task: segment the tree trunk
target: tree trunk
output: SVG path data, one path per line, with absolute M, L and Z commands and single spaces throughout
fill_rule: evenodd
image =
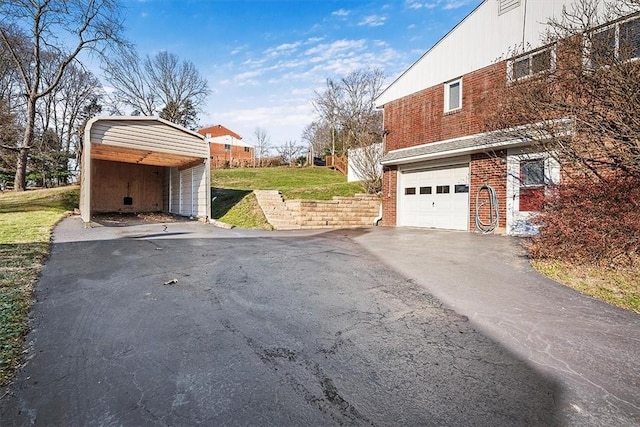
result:
M 28 159 L 28 148 L 21 147 L 18 152 L 17 156 L 16 171 L 14 182 L 14 191 L 24 191 L 26 186 L 26 167 Z
M 29 152 L 33 139 L 35 125 L 36 99 L 28 99 L 27 106 L 26 120 L 24 135 L 21 145 L 17 148 L 19 149 L 17 158 L 15 179 L 14 180 L 14 191 L 24 191 L 26 188 L 26 175 Z

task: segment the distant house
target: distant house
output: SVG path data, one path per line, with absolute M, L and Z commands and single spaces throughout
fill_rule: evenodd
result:
M 253 165 L 254 159 L 254 147 L 251 145 L 242 141 L 242 137 L 236 133 L 221 125 L 216 125 L 198 130 L 198 133 L 205 136 L 205 141 L 209 143 L 210 148 L 211 168 L 242 167 Z

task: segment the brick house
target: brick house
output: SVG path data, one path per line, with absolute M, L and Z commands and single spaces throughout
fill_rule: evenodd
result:
M 240 167 L 252 166 L 254 161 L 254 147 L 251 145 L 242 141 L 242 137 L 236 133 L 221 125 L 215 125 L 198 130 L 198 133 L 205 136 L 205 140 L 210 144 L 211 168 Z
M 537 152 L 531 141 L 520 138 L 494 138 L 486 132 L 484 118 L 495 100 L 494 92 L 514 79 L 527 78 L 555 66 L 556 46 L 540 46 L 546 25 L 550 18 L 561 16 L 563 7 L 570 6 L 573 0 L 528 1 L 524 0 L 485 0 L 389 86 L 376 100 L 376 105 L 384 111 L 385 144 L 383 184 L 383 225 L 420 227 L 475 231 L 477 219 L 483 225 L 492 219 L 497 220 L 489 229 L 514 235 L 535 232 L 527 220 L 539 207 L 537 196 L 549 186 L 560 182 L 561 166 L 545 152 Z M 570 132 L 571 118 L 558 118 L 558 123 Z M 514 57 L 508 53 L 524 46 L 527 52 Z

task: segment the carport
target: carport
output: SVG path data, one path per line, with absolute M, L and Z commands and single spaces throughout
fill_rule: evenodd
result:
M 96 117 L 88 122 L 85 129 L 81 173 L 80 210 L 81 216 L 86 225 L 90 224 L 92 214 L 118 212 L 162 212 L 208 220 L 210 213 L 210 201 L 209 148 L 202 135 L 157 117 Z

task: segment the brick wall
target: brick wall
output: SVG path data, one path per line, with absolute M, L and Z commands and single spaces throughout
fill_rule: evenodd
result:
M 397 176 L 398 172 L 396 166 L 385 168 L 383 174 L 383 188 L 382 192 L 383 212 L 383 217 L 381 223 L 384 226 L 397 226 L 396 209 L 397 205 L 396 201 L 397 193 Z
M 444 113 L 444 83 L 418 92 L 391 102 L 384 106 L 385 127 L 389 132 L 386 138 L 386 149 L 391 150 L 419 145 L 484 132 L 485 130 L 484 122 L 487 110 L 494 101 L 499 88 L 506 84 L 506 61 L 502 61 L 465 75 L 462 80 L 462 108 L 453 112 Z
M 211 168 L 221 168 L 231 166 L 247 166 L 252 164 L 253 160 L 253 148 L 249 148 L 249 152 L 246 152 L 242 146 L 231 145 L 229 150 L 225 149 L 225 144 L 210 143 Z
M 470 165 L 470 222 L 469 230 L 476 231 L 475 226 L 476 196 L 480 187 L 484 185 L 488 185 L 494 188 L 498 197 L 499 213 L 499 223 L 498 227 L 502 229 L 497 231 L 502 231 L 506 230 L 506 180 L 507 175 L 506 152 L 500 151 L 490 155 L 486 154 L 476 154 L 472 155 Z M 489 223 L 489 207 L 487 197 L 487 192 L 483 192 L 479 202 L 482 207 L 479 212 L 479 216 L 484 223 Z

